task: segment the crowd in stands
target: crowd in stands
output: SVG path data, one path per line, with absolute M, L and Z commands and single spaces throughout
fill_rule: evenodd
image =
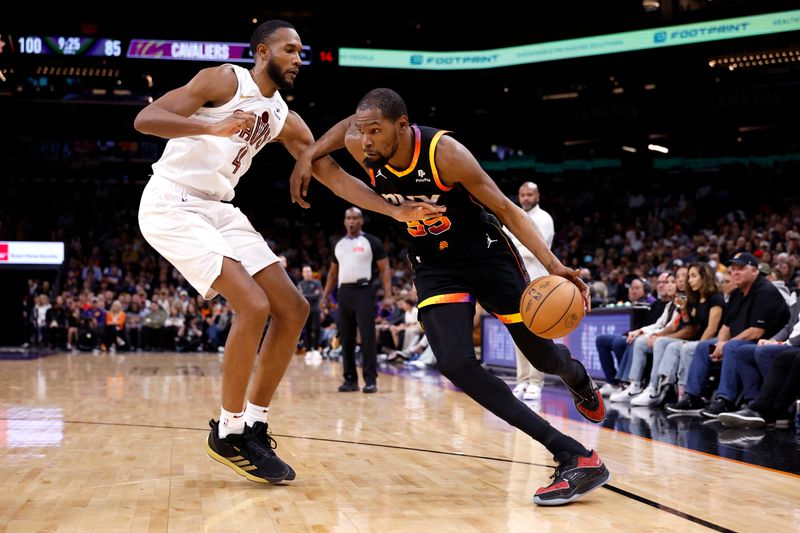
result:
M 646 280 L 634 280 L 629 289 L 628 301 L 647 310 L 632 330 L 621 335 L 600 335 L 595 340 L 606 381 L 600 392 L 612 403 L 656 407 L 665 406 L 674 415 L 700 414 L 710 418 L 719 418 L 723 425 L 739 425 L 775 423 L 788 427 L 789 409 L 800 390 L 800 375 L 783 374 L 780 379 L 776 376 L 770 401 L 760 407 L 761 415 L 754 415 L 748 404 L 754 401 L 771 371 L 773 359 L 786 351 L 787 365 L 791 367 L 793 358 L 800 358 L 800 328 L 796 328 L 800 307 L 795 294 L 781 291 L 766 263 L 759 264 L 754 255 L 740 251 L 731 259 L 729 267 L 720 266 L 715 274 L 706 262 L 696 262 L 659 275 L 657 283 L 657 301 L 647 302 L 641 287 Z

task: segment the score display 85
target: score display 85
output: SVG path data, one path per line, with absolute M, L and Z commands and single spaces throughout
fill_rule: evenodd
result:
M 109 57 L 118 57 L 122 55 L 122 41 L 117 39 L 69 36 L 32 36 L 21 36 L 14 39 L 18 53 L 37 55 L 75 55 Z

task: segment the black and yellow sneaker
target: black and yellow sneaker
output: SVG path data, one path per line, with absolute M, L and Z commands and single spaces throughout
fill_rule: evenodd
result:
M 275 441 L 266 433 L 266 425 L 258 422 L 253 428 L 246 426 L 244 434 L 230 434 L 224 438 L 218 438 L 218 421 L 212 420 L 209 423 L 211 430 L 206 442 L 207 452 L 213 459 L 229 467 L 242 476 L 252 481 L 260 483 L 277 483 L 289 478 L 291 471 L 290 467 L 278 458 L 273 450 Z

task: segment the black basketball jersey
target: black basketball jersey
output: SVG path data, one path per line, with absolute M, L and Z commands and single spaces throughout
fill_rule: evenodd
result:
M 401 223 L 400 234 L 409 245 L 413 255 L 424 257 L 461 255 L 477 246 L 485 247 L 485 230 L 487 210 L 460 185 L 446 186 L 440 181 L 434 158 L 438 141 L 447 131 L 423 126 L 411 125 L 415 138 L 413 158 L 408 169 L 398 170 L 386 165 L 376 170 L 369 169 L 371 186 L 389 202 L 396 205 L 411 201 L 420 201 L 447 206 L 447 211 L 440 216 L 422 221 Z

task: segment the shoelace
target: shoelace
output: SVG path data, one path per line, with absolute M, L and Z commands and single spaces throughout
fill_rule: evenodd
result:
M 558 465 L 554 467 L 554 472 L 550 477 L 550 479 L 554 479 L 552 480 L 558 479 L 561 475 L 570 465 L 569 463 L 564 463 Z
M 255 446 L 262 452 L 269 455 L 275 455 L 274 449 L 277 448 L 277 443 L 266 430 L 258 433 L 254 433 L 251 439 Z

